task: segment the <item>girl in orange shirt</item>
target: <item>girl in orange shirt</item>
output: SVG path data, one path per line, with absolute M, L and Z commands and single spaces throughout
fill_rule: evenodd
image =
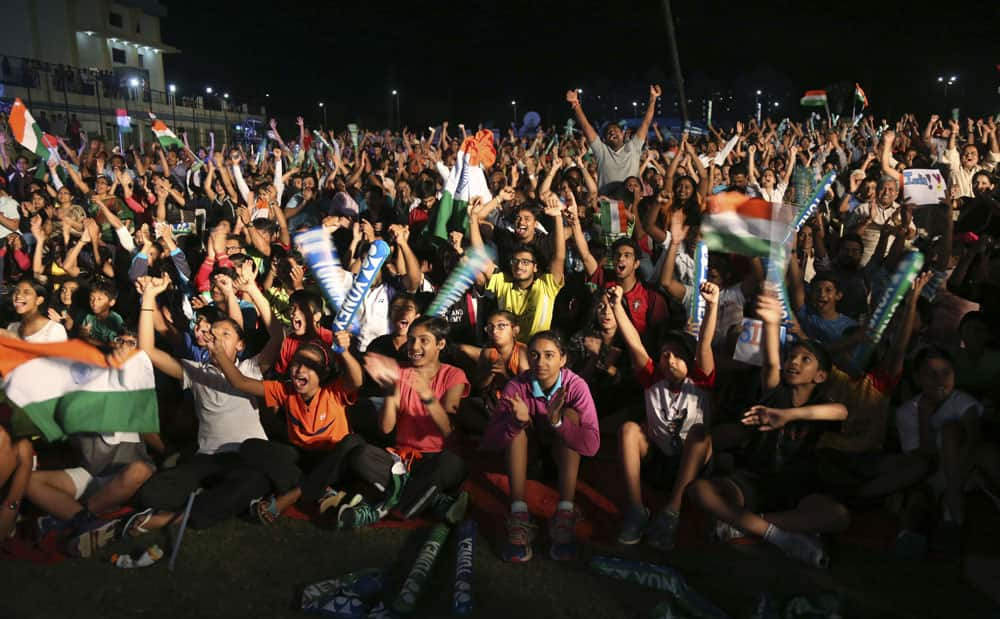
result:
M 242 392 L 263 398 L 267 406 L 284 409 L 290 445 L 259 439 L 250 439 L 241 444 L 240 455 L 246 465 L 268 475 L 276 494 L 253 502 L 252 511 L 263 524 L 273 522 L 283 510 L 297 502 L 317 506 L 321 513 L 340 505 L 348 495 L 329 486 L 341 482 L 349 468 L 370 483 L 387 487 L 389 480 L 386 473 L 391 467 L 391 455 L 367 444 L 358 436 L 350 433 L 345 408 L 352 403 L 363 379 L 361 366 L 350 353 L 350 334 L 344 330 L 333 333 L 334 342 L 345 352 L 332 354 L 320 340 L 303 343 L 295 353 L 289 365 L 289 382 L 262 381 L 245 377 L 232 362 L 215 355 L 229 383 Z M 338 377 L 330 381 L 333 354 L 341 370 Z M 359 448 L 367 452 L 359 457 L 353 453 Z M 354 495 L 348 502 L 360 502 L 360 495 Z

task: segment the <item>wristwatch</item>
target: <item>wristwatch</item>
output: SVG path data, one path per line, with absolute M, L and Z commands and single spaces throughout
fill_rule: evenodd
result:
M 432 394 L 430 397 L 426 399 L 421 397 L 420 400 L 424 405 L 429 405 L 435 401 L 436 397 Z
M 20 501 L 13 501 L 8 503 L 7 504 L 7 508 L 12 511 L 16 511 L 20 505 Z

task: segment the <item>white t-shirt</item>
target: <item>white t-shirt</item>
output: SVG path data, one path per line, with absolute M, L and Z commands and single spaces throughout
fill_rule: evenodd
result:
M 598 136 L 589 146 L 597 163 L 597 179 L 600 195 L 614 195 L 625 179 L 631 176 L 638 176 L 644 142 L 637 138 L 633 138 L 625 142 L 622 147 L 617 150 L 613 150 Z
M 368 345 L 376 338 L 389 333 L 389 307 L 393 298 L 400 291 L 399 287 L 391 283 L 382 283 L 369 287 L 357 315 L 360 328 L 358 339 L 358 349 L 362 352 L 366 351 Z M 433 292 L 433 286 L 424 277 L 418 288 L 418 292 Z
M 683 441 L 693 425 L 704 422 L 704 413 L 709 403 L 706 392 L 687 378 L 677 392 L 671 391 L 667 380 L 663 379 L 644 390 L 647 428 L 647 434 L 660 450 L 669 455 L 678 455 L 675 437 Z
M 0 197 L 0 214 L 7 218 L 14 219 L 20 219 L 20 214 L 17 201 L 8 196 Z M 0 240 L 4 239 L 10 234 L 17 231 L 15 230 L 11 230 L 0 223 Z
M 238 451 L 241 443 L 250 438 L 267 439 L 260 421 L 256 399 L 241 392 L 231 385 L 218 367 L 210 363 L 201 363 L 188 360 L 181 360 L 183 371 L 183 389 L 192 389 L 199 421 L 198 441 L 200 453 L 209 454 Z M 253 379 L 263 379 L 257 356 L 237 362 L 237 367 L 243 375 Z
M 66 330 L 61 323 L 47 320 L 43 328 L 31 335 L 23 338 L 24 341 L 36 343 L 57 342 L 66 341 L 68 338 Z M 20 321 L 8 324 L 7 330 L 19 337 Z
M 936 445 L 939 449 L 941 445 L 940 430 L 947 422 L 960 421 L 962 417 L 971 407 L 977 415 L 982 416 L 982 406 L 975 398 L 964 392 L 955 389 L 930 418 L 931 430 Z M 896 423 L 902 452 L 908 452 L 918 449 L 920 445 L 919 420 L 919 403 L 922 395 L 918 395 L 900 406 L 896 412 Z

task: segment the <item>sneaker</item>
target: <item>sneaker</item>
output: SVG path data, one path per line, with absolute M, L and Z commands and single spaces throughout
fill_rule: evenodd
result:
M 649 544 L 654 548 L 661 551 L 668 551 L 674 549 L 674 539 L 679 520 L 679 514 L 670 510 L 663 510 L 658 513 L 653 520 L 647 532 L 647 539 Z
M 645 529 L 649 523 L 650 513 L 648 509 L 644 507 L 640 507 L 630 506 L 625 512 L 621 530 L 617 539 L 618 543 L 626 545 L 634 545 L 641 541 Z
M 327 488 L 324 495 L 317 501 L 319 513 L 324 515 L 328 510 L 339 508 L 342 504 L 346 504 L 344 500 L 351 499 L 347 502 L 354 501 L 354 506 L 362 499 L 361 495 L 357 494 L 350 496 L 345 492 L 336 490 L 332 488 Z
M 457 496 L 453 496 L 442 493 L 437 493 L 431 500 L 431 509 L 432 513 L 449 524 L 454 525 L 461 521 L 465 516 L 468 504 L 469 496 L 466 491 L 462 491 Z
M 525 562 L 530 561 L 533 555 L 531 544 L 535 535 L 536 525 L 532 524 L 529 512 L 514 512 L 509 514 L 506 522 L 507 532 L 507 542 L 503 552 L 503 560 L 509 562 Z
M 549 523 L 549 530 L 551 541 L 550 556 L 553 560 L 560 561 L 572 560 L 576 558 L 577 548 L 575 533 L 575 528 L 577 517 L 575 510 L 558 510 Z
M 337 519 L 338 528 L 343 529 L 356 529 L 370 526 L 383 518 L 386 513 L 381 505 L 375 506 L 363 499 L 357 500 L 353 499 L 347 504 L 342 504 L 338 510 Z
M 796 533 L 787 533 L 789 543 L 783 547 L 785 554 L 790 557 L 812 566 L 824 568 L 829 567 L 830 560 L 824 549 L 823 545 L 818 535 L 812 535 Z
M 384 501 L 387 509 L 391 509 L 397 505 L 402 495 L 402 492 L 409 478 L 409 473 L 401 462 L 398 462 L 393 465 L 390 483 L 389 487 L 385 490 L 385 497 Z
M 89 524 L 86 529 L 80 531 L 68 540 L 66 550 L 68 555 L 80 558 L 89 558 L 97 553 L 102 548 L 118 538 L 118 530 L 121 524 L 119 519 L 107 521 L 96 520 Z
M 739 539 L 745 538 L 746 534 L 731 525 L 720 520 L 716 520 L 711 531 L 710 536 L 711 540 L 724 543 Z
M 926 555 L 928 548 L 928 541 L 926 537 L 918 532 L 909 530 L 901 530 L 894 543 L 893 552 L 900 559 L 916 561 L 921 559 Z
M 63 520 L 50 515 L 44 515 L 36 519 L 36 528 L 37 540 L 42 541 L 50 532 L 65 533 L 70 527 L 70 522 L 67 520 Z

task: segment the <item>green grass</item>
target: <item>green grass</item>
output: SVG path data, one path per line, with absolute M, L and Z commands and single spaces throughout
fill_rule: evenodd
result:
M 424 537 L 425 530 L 380 529 L 357 532 L 327 531 L 305 522 L 285 519 L 268 528 L 234 520 L 207 531 L 188 531 L 175 572 L 168 572 L 165 558 L 150 569 L 121 570 L 102 560 L 68 561 L 51 566 L 6 562 L 0 565 L 0 618 L 142 617 L 172 619 L 191 617 L 307 617 L 297 609 L 302 586 L 362 568 L 394 566 L 389 582 L 400 582 Z M 503 564 L 498 558 L 496 541 L 478 537 L 475 566 L 475 617 L 519 618 L 582 618 L 649 617 L 651 609 L 668 595 L 599 576 L 587 570 L 585 560 L 591 554 L 609 554 L 669 563 L 683 572 L 691 585 L 734 617 L 747 617 L 757 593 L 766 590 L 778 596 L 833 591 L 843 598 L 847 617 L 983 617 L 998 616 L 988 597 L 961 583 L 959 563 L 902 562 L 887 554 L 854 547 L 841 548 L 828 571 L 799 567 L 765 545 L 745 546 L 702 545 L 662 556 L 647 547 L 596 546 L 584 548 L 580 561 L 560 565 L 548 559 L 544 546 L 537 547 L 535 560 L 523 565 Z M 442 617 L 450 615 L 451 581 L 455 563 L 452 539 L 439 556 L 432 580 L 413 617 Z

